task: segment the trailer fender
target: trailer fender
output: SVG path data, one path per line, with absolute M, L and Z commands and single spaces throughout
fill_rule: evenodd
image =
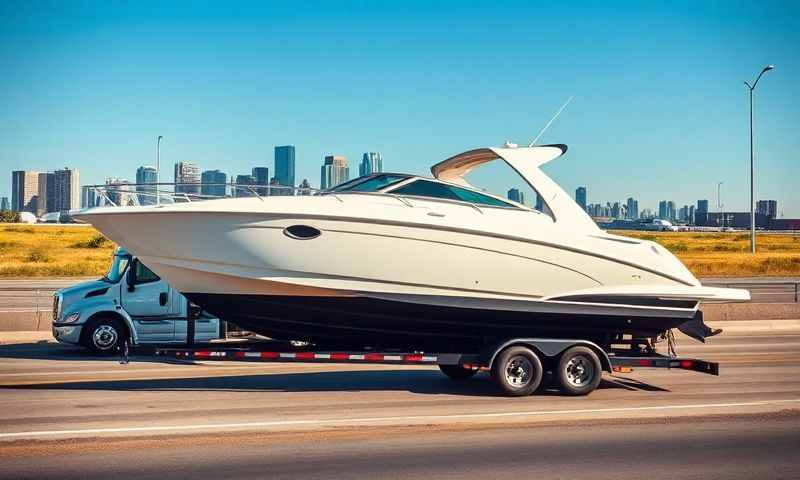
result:
M 488 348 L 482 356 L 486 360 L 485 365 L 491 370 L 494 361 L 498 354 L 507 347 L 520 345 L 530 348 L 546 358 L 556 358 L 567 349 L 573 346 L 584 346 L 590 348 L 597 354 L 602 366 L 603 370 L 610 373 L 612 370 L 611 362 L 606 352 L 595 343 L 587 340 L 559 339 L 527 338 L 520 338 L 505 341 Z

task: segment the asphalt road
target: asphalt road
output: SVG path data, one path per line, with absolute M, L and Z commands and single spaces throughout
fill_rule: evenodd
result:
M 70 286 L 87 278 L 78 279 L 16 279 L 0 280 L 0 312 L 27 312 L 41 310 L 49 310 L 52 306 L 52 295 L 56 290 Z M 718 278 L 701 279 L 704 285 L 737 288 L 746 288 L 751 292 L 752 302 L 774 303 L 795 302 L 798 294 L 796 290 L 800 285 L 795 285 L 800 281 L 799 277 L 749 277 L 732 279 Z
M 618 478 L 632 475 L 653 478 L 797 478 L 800 457 L 800 335 L 721 335 L 704 346 L 681 339 L 678 352 L 722 362 L 722 375 L 715 377 L 687 371 L 639 370 L 624 376 L 607 375 L 599 390 L 587 397 L 565 397 L 552 390 L 527 398 L 501 398 L 485 376 L 456 385 L 431 367 L 225 363 L 177 364 L 136 357 L 126 366 L 113 359 L 97 359 L 72 348 L 50 344 L 0 345 L 0 478 L 152 478 L 200 476 L 235 478 L 531 478 Z

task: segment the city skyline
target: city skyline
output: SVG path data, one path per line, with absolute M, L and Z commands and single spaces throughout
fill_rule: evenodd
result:
M 794 2 L 719 5 L 711 3 L 632 4 L 613 13 L 602 3 L 576 9 L 558 5 L 517 5 L 516 15 L 568 19 L 537 26 L 509 25 L 507 13 L 488 4 L 418 3 L 412 18 L 405 3 L 380 2 L 351 9 L 346 15 L 330 4 L 300 10 L 249 4 L 234 8 L 221 4 L 192 5 L 191 9 L 160 6 L 144 9 L 122 3 L 55 3 L 46 8 L 11 1 L 6 8 L 15 14 L 0 18 L 0 60 L 6 67 L 0 86 L 4 108 L 0 112 L 0 178 L 30 167 L 51 171 L 68 165 L 81 171 L 84 184 L 101 184 L 107 175 L 131 177 L 138 166 L 155 164 L 155 137 L 162 134 L 162 165 L 184 160 L 237 175 L 269 162 L 274 145 L 297 144 L 297 179 L 318 180 L 319 159 L 333 151 L 351 160 L 353 170 L 364 151 L 379 151 L 392 161 L 392 170 L 428 175 L 430 165 L 470 148 L 501 145 L 507 140 L 526 145 L 568 96 L 575 99 L 544 134 L 539 143 L 566 143 L 570 148 L 565 157 L 544 168 L 568 193 L 591 178 L 594 198 L 621 198 L 636 191 L 641 205 L 653 205 L 668 196 L 682 206 L 699 197 L 715 199 L 716 183 L 723 181 L 726 210 L 748 210 L 749 170 L 748 98 L 745 84 L 767 62 L 777 65 L 756 91 L 756 198 L 778 199 L 785 216 L 800 217 L 800 199 L 793 184 L 800 175 L 799 101 L 793 92 L 800 76 L 800 5 Z M 11 196 L 7 180 L 0 184 L 0 196 Z M 330 36 L 336 36 L 339 47 L 329 46 Z

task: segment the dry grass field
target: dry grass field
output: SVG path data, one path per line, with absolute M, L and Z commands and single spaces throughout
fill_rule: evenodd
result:
M 0 224 L 0 278 L 17 277 L 52 277 L 99 276 L 105 273 L 109 267 L 114 245 L 90 226 L 70 226 L 66 227 L 45 225 Z
M 100 276 L 107 270 L 114 245 L 89 226 L 68 226 L 0 224 L 0 278 L 17 277 L 47 277 Z M 748 253 L 749 237 L 744 233 L 667 232 L 615 231 L 612 233 L 658 242 L 677 255 L 695 275 L 702 277 L 721 276 L 800 276 L 800 235 L 758 234 L 759 253 L 754 256 Z
M 612 233 L 645 240 L 656 241 L 675 254 L 697 277 L 778 276 L 800 276 L 800 235 L 757 233 L 757 252 L 755 256 L 750 253 L 749 234 L 740 232 L 721 233 L 715 232 L 654 232 L 632 231 L 613 231 Z

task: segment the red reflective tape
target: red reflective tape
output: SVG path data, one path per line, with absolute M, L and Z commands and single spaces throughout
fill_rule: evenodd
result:
M 649 360 L 647 360 L 641 359 L 643 360 L 639 360 L 639 366 L 649 366 L 653 363 Z
M 294 358 L 298 360 L 311 360 L 315 359 L 315 354 L 312 352 L 299 352 L 295 353 Z
M 331 353 L 330 355 L 330 359 L 333 360 L 348 360 L 350 359 L 350 355 L 346 353 L 342 353 L 336 352 L 338 353 Z
M 207 358 L 211 356 L 211 352 L 209 351 L 196 351 L 198 352 L 194 352 L 194 357 L 197 358 Z
M 280 355 L 279 352 L 261 352 L 261 358 L 270 359 L 274 359 L 279 358 Z
M 364 355 L 364 359 L 367 361 L 383 361 L 384 359 L 384 354 L 370 353 Z
M 236 351 L 238 352 L 234 352 L 234 357 L 237 358 L 245 358 L 246 356 L 244 351 Z
M 419 362 L 423 360 L 423 355 L 419 354 L 409 354 L 404 356 L 404 361 L 409 362 Z
M 687 369 L 692 369 L 694 364 L 694 362 L 689 360 L 684 360 L 680 362 L 680 368 Z

